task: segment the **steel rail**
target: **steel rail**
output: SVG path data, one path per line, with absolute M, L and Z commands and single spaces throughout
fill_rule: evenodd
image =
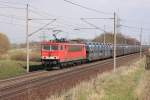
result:
M 27 90 L 33 88 L 38 88 L 39 86 L 43 86 L 47 84 L 56 84 L 54 83 L 58 81 L 56 80 L 66 80 L 71 78 L 73 76 L 71 75 L 76 75 L 87 72 L 90 70 L 94 70 L 96 68 L 100 68 L 100 67 L 113 62 L 113 59 L 110 59 L 106 60 L 98 62 L 90 63 L 91 64 L 79 65 L 83 67 L 76 68 L 68 71 L 65 71 L 61 73 L 55 75 L 51 75 L 49 76 L 43 77 L 36 79 L 35 79 L 28 81 L 17 84 L 10 85 L 6 87 L 0 88 L 0 98 L 3 98 L 4 100 L 10 98 L 11 98 L 19 94 L 21 94 L 25 92 Z M 132 55 L 126 55 L 126 56 L 119 57 L 116 59 L 126 58 Z M 131 54 L 133 55 L 135 54 Z

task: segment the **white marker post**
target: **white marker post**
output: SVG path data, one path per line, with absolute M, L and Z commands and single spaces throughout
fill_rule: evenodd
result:
M 113 45 L 114 49 L 113 47 L 114 52 L 114 56 L 113 54 L 114 58 L 114 73 L 116 70 L 116 13 L 114 11 L 114 47 Z
M 26 12 L 26 47 L 27 61 L 27 66 L 26 64 L 27 68 L 27 74 L 29 71 L 29 42 L 28 29 L 28 23 L 29 25 L 28 20 L 29 13 L 28 12 L 29 8 L 28 10 L 29 6 L 27 3 Z
M 140 58 L 142 58 L 142 33 L 143 29 L 141 27 L 140 38 Z

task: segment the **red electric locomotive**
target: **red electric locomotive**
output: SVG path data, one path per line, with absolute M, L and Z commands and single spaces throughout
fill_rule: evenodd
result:
M 57 65 L 63 66 L 61 65 L 66 64 L 72 62 L 74 62 L 72 63 L 82 61 L 86 59 L 86 53 L 85 44 L 72 43 L 66 42 L 49 41 L 48 41 L 43 41 L 41 44 L 41 56 L 42 64 L 50 66 Z

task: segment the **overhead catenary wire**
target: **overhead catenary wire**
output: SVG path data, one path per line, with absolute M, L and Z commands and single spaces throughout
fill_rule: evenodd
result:
M 0 16 L 9 18 L 17 20 L 25 21 L 25 19 L 17 17 L 13 16 L 15 15 L 10 15 L 0 14 Z
M 107 20 L 111 19 L 115 19 L 113 18 L 81 18 L 84 19 L 90 19 L 88 20 L 92 19 L 91 20 L 95 19 L 96 20 L 100 20 L 98 19 L 104 20 L 109 19 Z
M 14 25 L 22 27 L 25 27 L 25 25 L 21 24 L 8 22 L 0 21 L 0 23 L 9 24 L 10 25 Z
M 7 6 L 3 7 L 1 6 L 0 8 L 9 9 L 15 9 L 22 10 L 23 9 L 24 11 L 25 8 L 13 7 Z
M 63 0 L 74 5 L 79 6 L 85 9 L 93 11 L 100 13 L 107 14 L 113 14 L 111 13 L 103 12 L 96 9 L 86 7 L 76 3 L 72 2 L 68 0 Z M 87 18 L 90 19 L 114 19 L 112 18 Z M 55 16 L 53 15 L 48 14 L 50 13 L 44 12 L 42 11 L 43 14 L 50 16 Z M 37 10 L 37 8 L 32 6 L 31 4 L 30 7 Z M 37 12 L 36 12 L 36 14 L 41 14 Z M 138 27 L 138 29 L 139 29 L 139 28 Z
M 126 28 L 131 29 L 135 29 L 140 30 L 141 28 L 141 26 L 132 26 L 124 24 L 120 24 L 120 26 Z M 121 18 L 120 21 L 125 22 L 132 23 L 130 22 L 135 23 L 138 21 L 134 21 L 130 20 L 131 21 L 124 19 Z M 150 28 L 148 28 L 142 27 L 142 30 L 145 31 L 150 31 Z M 137 23 L 136 25 L 138 25 Z
M 121 24 L 120 26 L 130 29 L 140 30 L 141 28 L 140 27 L 132 26 L 125 25 Z M 142 28 L 143 31 L 149 31 L 150 33 L 150 29 L 146 28 Z
M 36 15 L 43 17 L 50 17 L 50 15 L 48 15 L 40 11 L 41 12 L 31 9 L 29 9 L 30 12 Z M 52 17 L 52 16 L 51 15 L 51 17 Z
M 18 26 L 24 28 L 25 26 L 25 24 L 15 23 L 17 22 L 13 23 L 15 22 L 10 22 L 0 21 L 0 24 L 6 24 L 11 25 L 15 26 L 13 25 Z M 30 27 L 35 28 L 39 28 L 42 27 L 38 25 L 38 26 L 33 25 L 29 25 Z
M 8 1 L 4 0 L 6 1 L 0 1 L 2 3 L 8 4 L 19 5 L 25 5 L 23 6 L 27 5 L 25 3 L 13 2 Z
M 30 6 L 32 9 L 30 9 L 31 12 L 35 14 L 43 17 L 45 15 L 45 16 L 49 16 L 49 17 L 55 16 L 56 15 L 49 14 L 43 11 L 40 11 L 40 12 L 39 11 L 36 11 L 38 8 L 33 6 L 32 5 Z M 56 16 L 57 19 L 59 19 L 59 20 L 64 20 L 65 23 L 68 23 L 63 18 L 59 16 L 60 17 Z M 77 24 L 74 24 L 70 26 L 79 26 L 79 24 L 78 25 Z M 105 19 L 109 19 L 109 18 L 105 18 Z M 112 18 L 110 18 L 111 20 Z M 71 23 L 70 21 L 69 23 Z M 70 24 L 68 24 L 69 26 Z M 43 14 L 45 14 L 43 15 Z M 69 18 L 69 19 L 71 19 Z M 104 19 L 104 18 L 103 18 Z M 63 23 L 64 24 L 64 23 Z
M 14 5 L 10 4 L 2 3 L 0 1 L 0 5 L 5 6 L 23 6 L 21 5 L 16 5 L 12 4 Z M 25 7 L 25 6 L 24 5 L 24 7 Z
M 71 22 L 70 23 L 62 19 L 60 19 L 59 18 L 59 22 L 58 21 L 56 23 L 60 26 L 58 27 L 63 27 L 68 29 L 68 28 L 72 30 L 75 28 L 73 27 L 78 27 L 80 25 L 74 24 L 70 24 Z M 34 23 L 44 24 L 45 23 L 38 22 L 34 22 L 39 20 L 31 21 Z M 62 22 L 60 22 L 60 21 L 64 21 Z M 41 19 L 41 21 L 42 21 L 42 20 Z M 43 19 L 43 21 L 44 21 L 44 20 Z
M 100 30 L 104 32 L 105 32 L 107 31 L 103 29 L 89 22 L 83 18 L 81 18 L 82 21 L 91 26 L 95 28 L 96 29 Z
M 48 16 L 47 18 L 54 16 L 54 15 L 52 15 L 44 11 L 38 11 L 34 13 L 38 15 L 42 15 L 42 12 L 44 15 Z M 14 5 L 17 4 L 17 5 L 25 5 L 25 4 L 14 3 L 14 2 L 7 2 L 7 1 L 4 1 L 4 2 L 3 1 L 0 1 L 0 2 L 3 2 L 4 4 L 11 4 Z M 33 13 L 31 10 L 34 9 L 34 10 L 37 10 L 37 8 L 32 5 L 29 5 L 29 8 L 32 8 L 32 9 L 29 9 L 31 13 L 32 12 Z M 10 18 L 14 18 L 14 19 L 22 20 L 21 19 L 14 16 L 10 16 Z M 79 27 L 79 25 L 75 25 L 72 21 L 73 24 L 72 27 L 75 27 L 78 26 Z M 8 5 L 5 7 L 4 8 L 7 8 L 7 6 L 8 6 L 8 8 L 11 8 L 11 6 Z M 147 30 L 148 31 L 149 29 L 143 28 L 143 31 Z M 89 10 L 93 11 L 93 10 L 96 10 L 97 11 L 97 9 L 90 10 L 93 8 L 89 9 Z M 94 18 L 94 19 L 102 19 L 102 18 Z M 64 24 L 68 23 L 66 21 L 63 23 Z M 40 22 L 33 22 L 33 23 L 39 23 L 40 24 Z M 64 0 L 64 1 L 69 1 L 69 0 Z M 89 18 L 89 19 L 93 19 L 93 18 Z M 62 24 L 62 23 L 59 23 L 59 24 Z M 69 25 L 66 25 L 66 26 L 69 26 Z M 74 3 L 73 1 L 72 3 Z M 75 3 L 76 5 L 77 3 Z M 13 7 L 15 9 L 15 7 Z M 18 8 L 19 10 L 20 8 Z M 102 11 L 101 13 L 103 13 Z M 137 29 L 139 29 L 138 27 Z M 106 13 L 106 12 L 103 12 Z M 71 22 L 68 22 L 71 23 Z M 100 28 L 103 29 L 103 28 Z M 86 9 L 86 7 L 85 8 Z M 45 24 L 43 23 L 43 24 Z M 128 27 L 130 27 L 128 26 Z M 79 4 L 80 5 L 80 4 Z M 82 6 L 82 5 L 81 5 Z M 84 6 L 83 7 L 84 7 Z M 88 7 L 87 7 L 88 8 Z M 24 8 L 23 8 L 24 9 Z M 99 10 L 98 11 L 99 11 Z M 41 14 L 40 14 L 41 13 Z M 105 19 L 105 18 L 104 19 Z M 107 19 L 107 18 L 106 18 Z M 58 22 L 57 22 L 58 23 Z M 103 30 L 102 31 L 103 31 Z
M 72 28 L 80 25 L 74 24 L 70 24 L 71 22 L 67 22 L 64 20 L 60 18 L 59 18 L 56 23 L 60 24 L 63 28 L 64 27 L 68 28 L 69 26 L 69 29 L 73 30 L 75 28 Z M 47 17 L 45 18 L 47 19 L 52 16 L 47 14 L 49 13 L 47 13 L 45 14 L 46 13 L 41 11 L 40 14 L 37 10 L 36 12 L 37 8 L 36 10 L 30 9 L 30 12 L 34 13 L 34 14 L 42 16 L 43 17 L 45 16 L 41 13 L 44 13 Z M 37 21 L 42 21 L 43 20 L 44 22 L 45 19 L 38 20 L 41 18 L 32 18 L 35 19 L 31 22 L 36 23 L 42 23 L 40 22 L 34 22 Z M 64 21 L 65 22 L 60 22 L 60 21 Z M 58 18 L 57 16 L 56 18 Z M 59 19 L 59 23 L 58 21 Z M 66 23 L 70 23 L 68 24 Z M 32 8 L 33 8 L 33 7 L 32 6 Z M 43 15 L 41 15 L 41 14 L 42 14 Z M 53 16 L 54 16 L 54 15 L 53 14 Z M 48 18 L 48 16 L 49 16 L 49 17 Z M 36 21 L 36 19 L 37 19 L 37 20 Z M 44 23 L 43 22 L 43 24 L 44 24 Z
M 105 27 L 104 29 L 97 26 L 87 21 L 88 20 L 114 20 L 114 18 L 80 18 L 80 19 L 88 24 L 93 27 L 95 28 L 78 28 L 81 29 L 95 29 L 103 31 L 105 34 L 106 32 Z
M 22 6 L 21 4 L 21 6 L 9 4 L 4 4 L 0 2 L 1 9 L 2 8 L 7 8 L 20 9 L 25 9 L 25 6 Z
M 141 29 L 139 27 L 131 26 L 121 24 L 120 26 L 128 28 L 137 29 Z
M 57 22 L 56 22 L 57 24 L 59 19 L 60 22 L 60 20 L 65 22 L 62 23 L 66 25 L 64 26 L 72 27 L 70 26 L 74 27 L 78 27 L 80 25 L 78 24 L 74 24 L 76 23 L 71 24 L 69 24 L 73 22 L 66 20 L 68 21 L 65 20 L 60 16 L 53 15 L 41 10 L 40 10 L 36 7 L 32 5 L 28 6 L 31 8 L 29 8 L 30 12 L 31 12 L 35 14 L 43 17 L 47 16 L 46 18 L 49 17 L 47 18 L 52 17 L 50 18 L 54 17 L 58 19 Z M 68 19 L 70 19 L 69 17 Z M 36 11 L 37 10 L 39 11 Z M 45 15 L 46 16 L 44 16 L 44 15 Z M 59 22 L 59 24 L 60 24 L 60 23 Z
M 49 17 L 57 17 L 45 11 L 43 11 L 36 7 L 30 4 L 29 6 L 29 10 L 32 12 L 37 13 L 35 14 L 43 14 Z M 38 10 L 38 11 L 37 12 L 37 10 Z M 39 13 L 39 12 L 40 12 L 41 13 Z
M 99 14 L 112 15 L 113 13 L 104 12 L 99 10 L 87 7 L 74 2 L 68 0 L 64 0 L 64 1 L 76 6 L 83 8 L 87 10 L 99 13 Z
M 41 23 L 43 22 L 37 22 L 37 21 L 41 19 L 34 19 L 34 18 L 32 19 L 36 20 L 31 22 L 33 23 L 40 24 L 38 26 L 28 25 L 34 28 L 39 28 L 41 24 L 42 25 L 47 23 L 48 22 L 43 23 L 45 22 Z M 73 26 L 74 28 L 75 26 L 69 24 L 68 26 L 68 24 L 64 24 L 64 22 L 62 25 L 62 23 L 58 23 L 62 26 L 58 26 L 61 27 L 63 27 L 67 29 L 70 28 L 68 29 L 73 30 Z M 7 17 L 5 18 L 10 18 L 18 20 L 25 21 L 24 19 L 12 16 L 13 15 L 4 15 L 0 14 L 0 16 Z M 15 22 L 16 23 L 10 22 L 6 22 L 2 21 L 4 22 L 0 22 L 3 23 L 11 25 L 16 25 L 21 27 L 25 27 L 26 26 L 22 24 L 18 24 Z M 42 19 L 41 20 L 50 20 L 48 19 Z M 57 27 L 57 28 L 58 28 L 58 27 Z
M 29 37 L 38 32 L 42 30 L 47 26 L 51 24 L 57 20 L 55 19 L 54 19 L 42 27 L 37 30 L 33 32 L 28 35 Z
M 11 18 L 11 19 L 20 20 L 22 21 L 25 22 L 25 19 L 24 18 L 20 18 L 15 16 L 15 15 L 4 15 L 4 14 L 0 14 L 0 16 L 2 16 L 2 17 Z M 14 9 L 22 9 L 22 8 L 17 8 L 17 7 L 11 7 L 10 5 L 6 5 L 6 4 L 0 4 L 1 5 L 5 6 L 5 7 L 2 7 L 2 8 L 14 8 Z M 22 24 L 15 24 L 11 22 L 1 22 L 6 24 L 10 24 L 10 25 L 18 25 L 19 26 L 20 25 L 21 27 L 25 27 L 25 25 L 22 25 Z M 40 23 L 40 22 L 32 22 L 32 23 L 46 24 L 46 23 Z M 39 27 L 35 27 L 35 26 L 33 26 L 34 28 L 39 28 Z M 23 8 L 24 10 L 25 8 Z M 1 8 L 1 7 L 0 7 Z M 36 18 L 35 18 L 36 19 Z M 30 26 L 31 26 L 31 25 Z
M 24 22 L 25 22 L 25 19 L 24 18 L 20 18 L 13 15 L 8 15 L 0 14 L 0 17 L 3 17 L 17 20 Z M 20 26 L 25 27 L 25 25 L 19 24 L 18 24 L 15 22 L 16 23 L 10 22 L 3 22 L 5 21 L 1 22 L 2 23 L 15 25 L 22 25 Z M 45 23 L 37 22 L 33 22 L 31 23 L 42 24 L 47 24 Z M 37 28 L 37 26 L 29 25 L 35 28 Z
M 98 28 L 77 28 L 73 30 L 75 30 L 85 29 L 89 30 L 88 29 L 90 30 L 93 29 L 94 30 Z
M 56 17 L 54 18 L 64 21 L 63 24 L 65 24 L 65 25 L 70 27 L 71 26 L 75 26 L 73 27 L 78 26 L 80 25 L 78 24 L 73 23 L 73 25 L 69 24 L 73 22 L 69 22 L 65 20 L 60 16 L 55 16 L 57 15 L 50 14 L 44 11 L 40 10 L 36 7 L 32 5 L 28 6 L 31 8 L 29 8 L 30 12 L 31 12 L 42 17 L 50 18 L 48 17 L 52 18 Z M 68 25 L 66 24 L 69 23 Z M 69 17 L 68 19 L 70 19 Z M 38 11 L 37 12 L 37 10 L 38 10 Z M 58 24 L 58 21 L 57 22 Z

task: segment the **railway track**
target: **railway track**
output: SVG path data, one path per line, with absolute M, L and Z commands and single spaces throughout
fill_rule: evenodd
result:
M 2 80 L 0 80 L 0 84 L 6 84 L 10 82 L 16 81 L 19 80 L 19 81 L 22 80 L 27 80 L 25 79 L 30 77 L 31 79 L 33 77 L 34 79 L 35 77 L 36 76 L 40 74 L 45 74 L 47 72 L 45 71 L 39 71 L 37 72 L 33 72 L 26 74 L 25 74 L 11 78 Z M 0 86 L 1 87 L 3 85 Z M 31 77 L 31 76 L 32 76 L 32 77 Z
M 31 93 L 31 89 L 46 87 L 50 86 L 49 85 L 53 87 L 53 86 L 57 86 L 53 88 L 51 88 L 52 91 L 56 89 L 55 88 L 59 87 L 60 84 L 64 84 L 63 86 L 67 85 L 62 82 L 68 82 L 68 84 L 74 80 L 72 79 L 79 80 L 76 78 L 81 78 L 83 75 L 84 77 L 91 73 L 91 77 L 93 72 L 102 72 L 111 70 L 112 68 L 113 59 L 106 59 L 108 60 L 98 61 L 100 62 L 95 62 L 88 64 L 81 65 L 79 66 L 66 69 L 65 69 L 58 71 L 46 72 L 48 71 L 38 72 L 33 74 L 29 74 L 22 76 L 10 79 L 0 81 L 0 100 L 17 100 L 16 97 L 17 97 L 21 96 L 25 94 L 29 94 Z M 130 59 L 137 58 L 137 54 L 131 54 L 133 55 L 122 56 L 124 57 L 118 57 L 117 59 L 119 65 L 121 62 L 125 62 L 129 60 Z M 33 97 L 32 99 L 27 97 L 23 100 L 37 100 Z M 62 88 L 61 86 L 60 88 Z M 21 99 L 17 99 L 19 100 Z

